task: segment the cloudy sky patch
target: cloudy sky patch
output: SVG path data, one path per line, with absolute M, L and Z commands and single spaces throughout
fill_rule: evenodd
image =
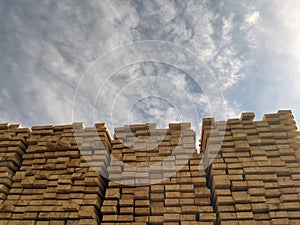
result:
M 160 62 L 133 62 L 114 72 L 106 83 L 102 80 L 109 68 L 93 67 L 95 76 L 85 83 L 84 74 L 96 62 L 97 58 L 125 44 L 148 40 L 164 41 L 176 44 L 196 55 L 215 78 L 216 84 L 212 86 L 221 89 L 228 117 L 238 116 L 243 111 L 255 111 L 258 119 L 265 113 L 275 112 L 279 109 L 293 109 L 296 119 L 300 118 L 299 94 L 300 30 L 299 20 L 300 10 L 299 1 L 216 1 L 105 1 L 47 1 L 41 2 L 29 0 L 19 1 L 5 1 L 0 2 L 0 122 L 21 123 L 24 127 L 40 124 L 61 124 L 72 123 L 74 95 L 82 106 L 77 118 L 87 123 L 93 122 L 89 118 L 94 119 L 98 122 L 106 122 L 112 126 L 121 126 L 128 122 L 142 123 L 155 121 L 163 126 L 169 122 L 180 122 L 179 118 L 184 119 L 193 117 L 194 109 L 197 115 L 191 121 L 195 129 L 199 131 L 199 118 L 212 116 L 209 104 L 217 104 L 209 101 L 202 87 L 207 83 L 197 81 L 184 69 L 196 67 L 193 63 L 187 63 L 184 68 L 179 68 Z M 118 103 L 113 110 L 124 113 L 125 117 L 114 112 L 103 114 L 111 109 L 116 99 Z M 115 50 L 115 56 L 108 60 L 113 65 L 120 58 Z M 176 60 L 184 60 L 185 55 L 178 54 Z M 181 105 L 182 113 L 171 101 Z M 99 90 L 104 84 L 108 94 Z M 135 98 L 140 100 L 133 104 L 129 101 Z M 188 108 L 184 103 L 189 101 L 193 104 Z M 77 92 L 80 85 L 88 87 Z

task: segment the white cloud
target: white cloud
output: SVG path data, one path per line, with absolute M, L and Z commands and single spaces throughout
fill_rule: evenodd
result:
M 35 2 L 21 3 L 14 5 L 8 4 L 0 19 L 5 30 L 4 37 L 0 45 L 1 56 L 8 64 L 1 64 L 0 69 L 11 69 L 11 76 L 6 78 L 12 85 L 9 89 L 9 93 L 20 99 L 19 104 L 4 109 L 11 117 L 19 119 L 23 124 L 28 126 L 40 123 L 67 123 L 71 122 L 72 99 L 74 94 L 74 89 L 82 73 L 88 66 L 92 59 L 108 50 L 117 44 L 131 40 L 130 27 L 119 23 L 115 22 L 115 15 L 111 15 L 111 9 L 107 8 L 109 1 L 91 1 L 87 4 L 79 4 L 47 1 L 44 5 Z M 124 4 L 122 10 L 118 8 L 120 19 L 131 25 L 133 21 L 139 21 L 134 18 L 134 8 L 129 6 L 125 9 Z M 11 99 L 5 98 L 3 103 L 8 105 L 9 101 L 16 101 Z
M 254 11 L 256 12 L 253 12 L 249 14 L 245 15 L 245 22 L 252 26 L 253 25 L 255 25 L 258 21 L 260 17 L 260 13 L 258 11 Z
M 241 4 L 235 12 L 231 12 L 230 4 L 226 5 L 221 3 L 215 7 L 222 10 L 217 12 L 208 2 L 202 3 L 195 1 L 182 2 L 163 1 L 126 1 L 53 2 L 49 1 L 44 4 L 36 4 L 35 2 L 23 3 L 8 7 L 0 19 L 5 30 L 4 39 L 0 45 L 1 52 L 5 52 L 5 56 L 0 55 L 1 59 L 6 58 L 6 64 L 0 64 L 2 69 L 12 69 L 12 77 L 8 78 L 16 85 L 7 92 L 13 93 L 21 99 L 19 105 L 4 109 L 7 116 L 12 112 L 12 117 L 21 119 L 25 125 L 51 123 L 66 123 L 71 122 L 72 102 L 76 86 L 84 70 L 99 56 L 119 45 L 133 41 L 150 39 L 170 41 L 175 43 L 194 52 L 213 73 L 225 91 L 233 87 L 244 78 L 243 69 L 248 59 L 245 52 L 245 61 L 241 59 L 240 55 L 249 44 L 247 39 L 237 37 L 252 32 L 253 28 L 247 27 L 245 23 L 252 25 L 257 24 L 261 18 L 260 13 Z M 184 120 L 191 119 L 193 113 L 187 105 L 187 96 L 195 103 L 201 116 L 207 116 L 211 113 L 208 106 L 209 102 L 201 92 L 192 84 L 191 77 L 183 72 L 165 65 L 153 64 L 132 65 L 119 71 L 108 83 L 107 92 L 101 94 L 104 99 L 97 115 L 97 122 L 111 121 L 110 115 L 98 117 L 101 113 L 101 107 L 111 107 L 121 89 L 130 83 L 140 78 L 154 74 L 170 80 L 170 84 L 162 88 L 162 83 L 142 83 L 121 95 L 117 105 L 118 113 L 127 112 L 131 99 L 140 96 L 150 95 L 152 91 L 165 98 L 171 96 L 177 104 L 181 102 Z M 173 121 L 178 119 L 178 115 L 171 106 L 163 107 L 154 104 L 151 110 L 144 104 L 131 116 L 142 122 L 148 110 L 151 118 L 159 118 L 163 121 Z M 93 117 L 94 99 L 103 80 L 95 75 L 80 98 L 80 102 L 88 102 L 87 107 L 81 109 L 79 116 L 82 120 Z M 233 116 L 239 107 L 233 103 L 226 101 L 228 114 Z M 116 124 L 122 125 L 122 115 L 116 115 L 113 119 Z M 105 68 L 96 68 L 95 73 L 103 74 L 109 69 Z M 245 12 L 246 18 L 237 20 L 239 10 Z M 12 100 L 3 95 L 6 103 Z M 177 87 L 186 91 L 173 91 Z M 198 66 L 190 64 L 186 67 L 193 67 Z M 243 33 L 239 35 L 241 29 Z

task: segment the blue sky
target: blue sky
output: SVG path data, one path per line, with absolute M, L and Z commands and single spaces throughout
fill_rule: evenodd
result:
M 195 54 L 202 63 L 203 71 L 209 71 L 219 89 L 221 90 L 227 117 L 238 117 L 242 111 L 252 111 L 256 113 L 256 119 L 261 119 L 264 113 L 275 112 L 279 109 L 292 109 L 296 119 L 300 121 L 299 91 L 300 73 L 300 2 L 288 0 L 202 1 L 67 1 L 2 1 L 0 7 L 0 122 L 19 123 L 27 127 L 43 124 L 66 124 L 80 120 L 91 126 L 94 122 L 106 122 L 110 129 L 129 123 L 157 122 L 160 127 L 166 127 L 168 122 L 192 121 L 194 129 L 199 130 L 200 118 L 212 116 L 211 106 L 220 104 L 207 97 L 209 88 L 204 74 L 192 75 L 186 71 L 194 71 L 195 63 L 187 60 L 182 69 L 164 62 L 147 60 L 128 64 L 109 74 L 110 65 L 114 65 L 123 60 L 118 46 L 148 40 L 153 40 L 173 43 Z M 98 58 L 111 51 L 115 54 L 106 60 L 105 68 Z M 176 61 L 182 60 L 182 55 L 180 51 L 176 56 Z M 152 50 L 164 52 L 164 48 Z M 134 49 L 130 54 L 135 55 Z

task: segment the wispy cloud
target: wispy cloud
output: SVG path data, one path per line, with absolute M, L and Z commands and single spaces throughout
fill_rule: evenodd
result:
M 299 100 L 299 93 L 297 85 L 299 82 L 299 62 L 297 46 L 297 40 L 299 36 L 299 2 L 295 1 L 287 1 L 283 2 L 275 1 L 268 1 L 261 3 L 256 3 L 249 8 L 249 12 L 243 18 L 244 22 L 241 27 L 241 31 L 245 33 L 245 38 L 249 46 L 248 56 L 246 60 L 251 63 L 246 63 L 243 70 L 245 77 L 237 86 L 232 88 L 228 93 L 227 98 L 240 103 L 241 109 L 257 112 L 259 119 L 264 113 L 273 112 L 280 108 L 289 108 L 293 110 L 296 118 L 300 118 L 300 113 L 298 104 Z
M 295 109 L 300 117 L 298 90 L 299 76 L 300 44 L 299 33 L 299 4 L 295 1 L 269 1 L 262 3 L 258 1 L 229 2 L 209 1 L 97 1 L 67 2 L 47 1 L 42 4 L 30 0 L 17 2 L 3 1 L 0 6 L 0 86 L 1 122 L 20 122 L 26 127 L 34 124 L 67 123 L 72 122 L 72 105 L 77 85 L 85 71 L 97 57 L 120 45 L 140 40 L 161 40 L 175 43 L 195 53 L 214 75 L 218 84 L 222 89 L 225 100 L 226 110 L 229 116 L 237 116 L 241 110 L 256 111 L 260 113 L 286 107 Z M 121 126 L 128 121 L 136 122 L 155 121 L 173 122 L 180 119 L 187 120 L 194 114 L 186 103 L 192 101 L 200 118 L 210 116 L 211 112 L 206 94 L 185 71 L 162 63 L 147 62 L 130 65 L 115 72 L 106 84 L 107 92 L 100 94 L 105 101 L 95 102 L 99 89 L 103 84 L 102 78 L 108 69 L 94 67 L 96 76 L 85 84 L 88 88 L 78 96 L 79 102 L 88 103 L 80 111 L 77 118 L 91 124 L 94 119 Z M 111 108 L 113 103 L 123 115 L 118 113 L 114 116 L 101 114 L 104 108 Z M 175 103 L 181 103 L 182 116 L 177 113 Z M 137 99 L 149 96 L 137 102 L 132 106 L 131 99 Z M 177 101 L 173 103 L 166 101 L 170 96 Z M 197 124 L 194 128 L 198 130 L 200 122 L 192 121 Z M 158 76 L 149 83 L 150 76 Z M 197 66 L 190 63 L 189 68 Z M 161 97 L 160 101 L 154 95 Z

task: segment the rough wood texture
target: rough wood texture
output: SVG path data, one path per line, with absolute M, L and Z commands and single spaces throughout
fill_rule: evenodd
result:
M 203 224 L 214 224 L 216 217 L 210 199 L 210 191 L 206 185 L 205 171 L 199 171 L 199 166 L 201 159 L 201 155 L 196 153 L 195 144 L 195 132 L 191 130 L 189 123 L 184 124 L 170 124 L 168 129 L 158 129 L 152 124 L 128 126 L 115 129 L 115 139 L 112 145 L 112 156 L 123 162 L 137 167 L 132 167 L 130 171 L 126 171 L 128 168 L 112 161 L 108 168 L 109 176 L 114 180 L 109 182 L 109 187 L 107 188 L 103 208 L 102 206 L 103 220 L 103 224 L 113 224 L 123 222 L 142 222 L 142 224 L 190 224 L 203 222 Z M 150 166 L 161 162 L 166 166 L 161 170 L 145 170 Z M 173 167 L 177 169 L 173 175 L 171 168 Z M 123 186 L 127 183 L 135 186 Z M 151 183 L 153 183 L 149 186 L 141 186 Z
M 200 155 L 195 151 L 195 134 L 189 123 L 170 124 L 168 129 L 157 129 L 155 124 L 127 125 L 116 129 L 112 139 L 105 124 L 101 123 L 91 128 L 84 128 L 81 123 L 56 126 L 36 126 L 29 130 L 18 125 L 0 124 L 0 225 L 22 224 L 43 225 L 101 224 L 106 225 L 138 225 L 161 224 L 167 225 L 208 224 L 300 224 L 300 138 L 291 110 L 280 110 L 276 113 L 265 115 L 261 121 L 254 121 L 254 113 L 243 113 L 240 118 L 230 119 L 226 121 L 216 121 L 212 118 L 203 119 L 200 144 Z M 207 169 L 202 172 L 198 167 L 208 165 Z M 110 182 L 105 177 L 110 177 Z
M 281 110 L 277 113 L 265 115 L 262 121 L 253 121 L 255 115 L 251 113 L 243 113 L 240 119 L 231 119 L 227 121 L 225 136 L 222 142 L 221 148 L 214 160 L 207 170 L 208 179 L 212 194 L 214 208 L 217 214 L 217 224 L 233 224 L 256 224 L 260 223 L 267 224 L 296 224 L 300 223 L 300 214 L 296 215 L 295 211 L 300 212 L 299 208 L 300 196 L 300 183 L 298 177 L 300 171 L 299 148 L 299 135 L 291 111 L 287 110 Z M 216 123 L 210 123 L 209 127 L 203 127 L 202 131 L 203 139 L 208 140 L 202 146 L 202 151 L 207 151 L 206 146 L 210 144 L 209 142 L 214 140 L 209 138 L 210 134 L 218 132 L 218 127 Z
M 63 126 L 42 126 L 32 127 L 31 135 L 26 136 L 25 147 L 27 145 L 26 154 L 23 153 L 22 164 L 20 168 L 13 177 L 13 182 L 6 199 L 1 205 L 0 216 L 0 224 L 99 224 L 101 217 L 99 213 L 106 186 L 106 181 L 97 173 L 101 169 L 106 170 L 106 167 L 109 162 L 109 148 L 104 147 L 100 148 L 97 139 L 94 138 L 98 136 L 106 138 L 105 142 L 110 143 L 109 133 L 104 129 L 86 129 L 82 128 L 77 141 L 75 140 L 73 125 L 65 125 Z M 97 167 L 93 165 L 93 157 L 99 160 L 103 163 L 102 167 Z M 87 163 L 86 151 L 93 151 L 92 158 Z M 83 144 L 88 142 L 91 146 L 81 146 L 80 139 Z

